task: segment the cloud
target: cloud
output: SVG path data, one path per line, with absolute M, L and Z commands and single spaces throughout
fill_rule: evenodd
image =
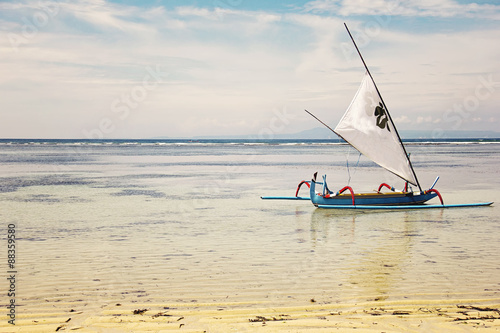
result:
M 356 91 L 364 71 L 356 54 L 352 57 L 346 56 L 341 44 L 350 42 L 339 15 L 321 15 L 313 11 L 309 2 L 308 12 L 295 8 L 282 12 L 188 6 L 170 8 L 165 6 L 141 7 L 98 1 L 79 1 L 27 2 L 0 3 L 0 34 L 7 38 L 0 38 L 0 91 L 2 103 L 0 131 L 4 137 L 82 137 L 84 132 L 97 128 L 103 119 L 112 119 L 115 130 L 105 134 L 110 137 L 144 137 L 258 133 L 273 117 L 273 109 L 286 107 L 291 114 L 302 114 L 304 108 L 314 111 L 326 121 L 335 122 L 343 113 Z M 497 60 L 500 56 L 500 47 L 491 41 L 500 39 L 500 29 L 486 28 L 456 32 L 404 32 L 393 26 L 381 26 L 375 31 L 360 29 L 363 23 L 353 21 L 355 38 L 366 35 L 365 42 L 359 44 L 393 116 L 404 125 L 419 115 L 423 127 L 427 116 L 442 120 L 438 112 L 452 108 L 455 101 L 462 102 L 464 97 L 473 94 L 479 77 L 486 73 L 495 81 L 500 81 Z M 149 70 L 158 66 L 166 74 L 160 84 L 132 109 L 125 120 L 113 108 L 113 102 L 138 90 Z M 473 117 L 485 120 L 494 116 L 494 108 L 500 98 L 494 91 Z M 298 115 L 285 129 L 289 132 L 305 130 L 303 119 Z M 380 0 L 372 5 L 383 6 L 385 2 Z M 14 45 L 8 37 L 16 36 Z
M 420 116 L 418 117 L 417 118 L 416 123 L 419 124 L 424 123 L 428 123 L 432 122 L 432 117 L 430 116 L 423 118 L 425 117 Z
M 318 0 L 307 3 L 304 7 L 307 12 L 322 13 L 334 13 L 341 16 L 362 15 L 382 15 L 428 17 L 458 17 L 479 18 L 495 20 L 500 20 L 500 6 L 491 4 L 481 4 L 473 3 L 465 4 L 450 0 L 427 0 L 423 1 L 415 0 L 409 0 L 405 1 L 397 0 L 351 0 L 347 1 L 335 0 Z
M 210 10 L 190 7 L 177 8 L 170 10 L 160 7 L 149 9 L 112 4 L 104 1 L 52 2 L 59 7 L 49 23 L 36 27 L 36 33 L 28 36 L 23 33 L 23 21 L 32 21 L 33 13 L 45 13 L 42 8 L 25 4 L 3 7 L 18 16 L 11 18 L 0 14 L 0 18 L 12 23 L 6 33 L 14 34 L 23 41 L 14 49 L 7 39 L 2 40 L 0 46 L 5 54 L 0 65 L 0 86 L 4 91 L 16 91 L 3 99 L 4 110 L 15 110 L 25 119 L 15 132 L 8 128 L 2 134 L 9 136 L 55 135 L 61 131 L 60 121 L 64 122 L 65 131 L 79 137 L 98 127 L 102 119 L 113 119 L 116 130 L 108 135 L 126 136 L 127 128 L 142 126 L 142 136 L 160 136 L 166 133 L 150 133 L 147 122 L 164 123 L 163 129 L 174 133 L 183 123 L 186 115 L 196 120 L 192 126 L 182 126 L 192 129 L 194 134 L 224 131 L 250 132 L 256 123 L 245 119 L 256 117 L 262 118 L 283 100 L 280 96 L 289 83 L 294 70 L 287 44 L 275 44 L 285 30 L 280 24 L 281 15 L 262 12 L 224 10 L 224 18 L 217 16 L 221 9 Z M 112 109 L 113 101 L 140 85 L 148 67 L 160 66 L 168 75 L 162 83 L 122 121 Z M 40 119 L 46 119 L 44 134 L 36 127 Z
M 410 118 L 408 117 L 409 116 L 403 115 L 395 118 L 394 121 L 397 124 L 407 124 L 412 122 Z

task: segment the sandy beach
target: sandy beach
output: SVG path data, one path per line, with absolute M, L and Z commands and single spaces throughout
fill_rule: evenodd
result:
M 67 331 L 90 332 L 165 332 L 175 330 L 186 332 L 339 332 L 354 330 L 360 332 L 491 332 L 500 330 L 500 298 L 498 293 L 489 293 L 484 295 L 487 299 L 472 299 L 462 298 L 441 300 L 401 301 L 396 302 L 376 301 L 330 304 L 313 299 L 301 306 L 268 307 L 265 302 L 257 303 L 248 302 L 206 303 L 170 303 L 166 304 L 149 302 L 142 303 L 134 301 L 111 304 L 101 303 L 87 304 L 79 302 L 40 307 L 20 316 L 15 328 L 4 324 L 0 326 L 3 332 L 44 332 Z
M 317 209 L 308 202 L 272 202 L 260 200 L 260 195 L 294 194 L 296 183 L 319 169 L 327 171 L 333 187 L 345 181 L 345 147 L 324 145 L 173 145 L 105 144 L 92 146 L 27 144 L 2 146 L 2 185 L 0 195 L 0 215 L 6 226 L 16 225 L 15 297 L 2 296 L 0 332 L 159 332 L 176 330 L 186 332 L 455 332 L 496 331 L 500 329 L 500 258 L 498 206 L 475 209 L 384 212 L 339 212 Z M 410 146 L 421 180 L 429 185 L 437 174 L 442 177 L 438 187 L 448 203 L 475 201 L 500 201 L 498 178 L 490 176 L 498 172 L 498 145 L 446 145 Z M 373 186 L 372 179 L 398 185 L 397 181 L 362 159 L 351 183 L 356 188 Z M 9 324 L 9 302 L 15 301 L 15 325 Z M 327 161 L 316 162 L 312 156 L 326 156 Z M 7 251 L 1 251 L 1 261 L 7 263 Z

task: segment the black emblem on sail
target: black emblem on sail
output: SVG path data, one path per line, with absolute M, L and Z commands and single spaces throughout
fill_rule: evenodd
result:
M 382 103 L 380 102 L 378 106 L 375 109 L 374 115 L 376 116 L 376 125 L 382 129 L 386 128 L 390 133 L 390 129 L 388 123 L 388 117 L 385 109 L 384 108 Z

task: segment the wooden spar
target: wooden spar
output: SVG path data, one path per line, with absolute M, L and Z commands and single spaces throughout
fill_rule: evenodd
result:
M 410 168 L 417 183 L 418 189 L 419 187 L 420 192 L 424 192 L 423 191 L 421 187 L 416 174 L 414 170 L 410 159 L 409 158 L 404 145 L 398 132 L 391 117 L 387 107 L 383 99 L 373 78 L 360 52 L 355 42 L 353 37 L 350 32 L 345 22 L 344 25 L 357 51 L 358 55 L 359 55 L 364 66 L 374 85 L 378 95 L 386 111 L 386 113 L 390 121 L 393 125 L 394 130 L 400 142 L 404 152 L 409 164 Z
M 306 112 L 322 124 L 337 135 L 338 135 L 332 128 L 318 118 L 313 114 L 307 110 L 304 111 Z

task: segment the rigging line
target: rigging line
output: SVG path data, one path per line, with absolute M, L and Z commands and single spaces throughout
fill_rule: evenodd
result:
M 350 185 L 351 177 L 350 169 L 349 164 L 349 159 L 351 148 L 351 146 L 349 146 L 346 158 L 346 163 L 348 175 L 348 180 L 347 185 Z M 356 174 L 358 167 L 361 155 L 363 154 L 359 153 L 358 156 L 357 162 L 354 168 L 354 171 L 352 175 L 353 176 Z
M 358 155 L 358 159 L 354 169 L 354 173 L 353 176 L 356 174 L 360 159 L 360 158 L 362 154 L 360 152 Z
M 349 187 L 351 178 L 350 172 L 349 165 L 349 157 L 351 148 L 352 147 L 348 146 L 348 150 L 346 158 L 346 163 L 348 176 L 348 180 L 347 184 Z

